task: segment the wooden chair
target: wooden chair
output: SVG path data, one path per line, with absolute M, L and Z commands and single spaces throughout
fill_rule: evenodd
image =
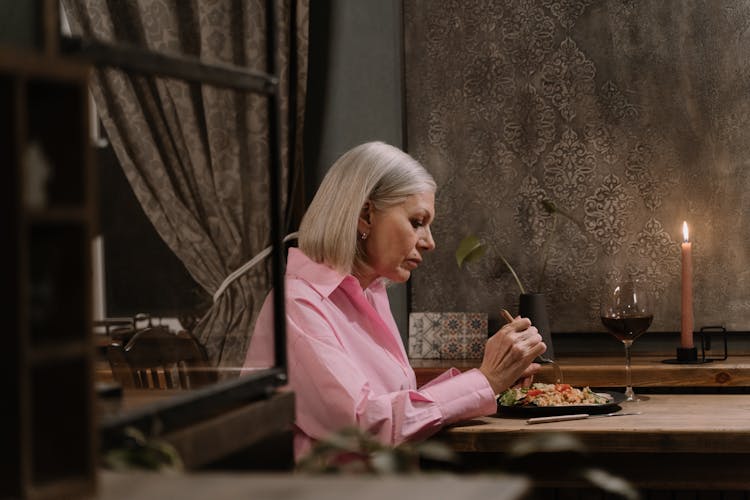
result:
M 176 388 L 189 389 L 201 387 L 216 382 L 218 378 L 217 371 L 211 368 L 205 350 L 194 336 L 187 331 L 183 331 L 176 334 L 163 327 L 153 326 L 139 331 L 133 335 L 124 347 L 117 340 L 108 346 L 107 357 L 115 380 L 126 388 L 172 389 Z

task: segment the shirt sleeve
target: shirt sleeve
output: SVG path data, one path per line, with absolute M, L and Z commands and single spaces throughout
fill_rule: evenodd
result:
M 477 370 L 452 373 L 421 391 L 408 389 L 380 394 L 373 391 L 363 372 L 346 353 L 323 316 L 312 307 L 297 303 L 288 310 L 289 362 L 290 382 L 295 392 L 297 401 L 297 427 L 313 439 L 320 439 L 335 431 L 348 427 L 355 426 L 367 431 L 386 444 L 397 445 L 410 439 L 427 437 L 448 423 L 496 412 L 495 397 L 485 377 Z
M 497 409 L 496 397 L 486 377 L 477 369 L 472 369 L 462 373 L 455 368 L 451 368 L 422 387 L 420 392 L 435 402 L 440 407 L 445 423 L 451 423 L 468 418 L 496 413 Z

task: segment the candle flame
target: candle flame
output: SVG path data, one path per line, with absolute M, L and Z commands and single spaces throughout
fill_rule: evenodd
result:
M 686 221 L 684 221 L 683 224 L 683 230 L 682 228 L 683 234 L 683 241 L 685 242 L 689 242 L 689 237 L 688 226 Z

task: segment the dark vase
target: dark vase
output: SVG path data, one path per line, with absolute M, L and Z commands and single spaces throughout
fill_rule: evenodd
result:
M 537 329 L 542 337 L 547 349 L 543 357 L 550 360 L 554 360 L 554 352 L 548 318 L 545 295 L 541 293 L 522 293 L 519 299 L 519 315 L 530 319 L 532 323 Z

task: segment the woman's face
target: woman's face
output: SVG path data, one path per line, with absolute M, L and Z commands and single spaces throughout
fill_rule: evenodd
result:
M 435 197 L 434 192 L 425 192 L 413 195 L 400 204 L 380 211 L 370 208 L 364 218 L 369 214 L 369 225 L 364 225 L 360 232 L 368 233 L 367 238 L 362 241 L 369 269 L 365 271 L 368 276 L 358 276 L 363 287 L 367 287 L 375 278 L 384 277 L 393 282 L 404 282 L 408 280 L 412 271 L 422 263 L 422 253 L 433 249 L 435 245 L 430 229 L 430 225 L 435 215 L 434 203 Z

